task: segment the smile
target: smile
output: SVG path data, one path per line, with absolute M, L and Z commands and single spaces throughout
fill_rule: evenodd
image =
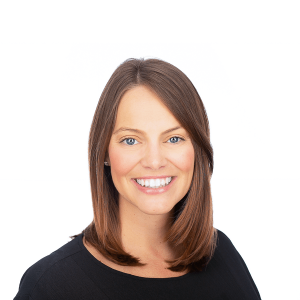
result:
M 141 186 L 146 187 L 154 189 L 162 187 L 164 187 L 170 184 L 170 183 L 174 177 L 165 177 L 167 178 L 157 179 L 133 179 Z
M 148 195 L 152 195 L 161 194 L 166 192 L 170 190 L 175 183 L 177 179 L 177 175 L 173 177 L 167 177 L 159 179 L 158 178 L 154 179 L 131 179 L 131 180 L 138 190 Z

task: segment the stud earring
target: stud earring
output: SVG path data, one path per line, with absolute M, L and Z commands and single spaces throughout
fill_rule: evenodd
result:
M 105 165 L 108 166 L 108 162 L 104 162 Z

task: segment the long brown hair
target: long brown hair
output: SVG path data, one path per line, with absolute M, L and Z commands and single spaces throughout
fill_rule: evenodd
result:
M 216 246 L 217 232 L 213 225 L 213 214 L 210 181 L 213 170 L 213 151 L 210 141 L 210 132 L 208 118 L 202 101 L 195 87 L 184 73 L 171 64 L 159 59 L 138 59 L 130 58 L 123 62 L 114 72 L 107 83 L 100 97 L 92 122 L 89 138 L 89 163 L 91 190 L 94 216 L 92 223 L 82 231 L 87 242 L 94 247 L 109 260 L 117 264 L 127 266 L 142 266 L 147 264 L 141 263 L 139 258 L 126 253 L 122 247 L 118 209 L 118 192 L 114 185 L 112 180 L 110 167 L 103 164 L 107 156 L 107 151 L 115 124 L 118 106 L 122 97 L 126 91 L 141 85 L 148 87 L 157 95 L 178 121 L 187 131 L 191 138 L 195 153 L 194 172 L 190 188 L 186 195 L 175 205 L 172 226 L 166 234 L 165 238 L 178 254 L 176 260 L 166 261 L 170 265 L 169 270 L 177 272 L 188 271 L 201 271 L 208 263 L 212 257 Z

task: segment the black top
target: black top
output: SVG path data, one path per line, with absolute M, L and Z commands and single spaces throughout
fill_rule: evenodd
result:
M 14 300 L 55 300 L 60 299 L 85 300 L 100 300 L 104 299 L 123 300 L 150 300 L 170 299 L 175 300 L 179 299 L 224 300 L 250 300 L 262 299 L 244 261 L 233 245 L 229 238 L 218 229 L 218 240 L 216 249 L 213 257 L 205 269 L 200 272 L 191 272 L 179 277 L 165 278 L 147 278 L 129 274 L 110 268 L 96 259 L 85 247 L 82 240 L 83 234 L 80 235 L 49 255 L 43 258 L 34 264 L 26 271 L 21 279 L 19 290 Z

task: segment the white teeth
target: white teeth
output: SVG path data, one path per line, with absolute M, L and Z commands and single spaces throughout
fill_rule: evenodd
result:
M 151 188 L 155 188 L 162 187 L 168 185 L 171 181 L 172 177 L 168 177 L 165 179 L 146 179 L 147 180 L 141 179 L 136 179 L 137 183 L 141 185 L 142 186 L 150 187 Z

